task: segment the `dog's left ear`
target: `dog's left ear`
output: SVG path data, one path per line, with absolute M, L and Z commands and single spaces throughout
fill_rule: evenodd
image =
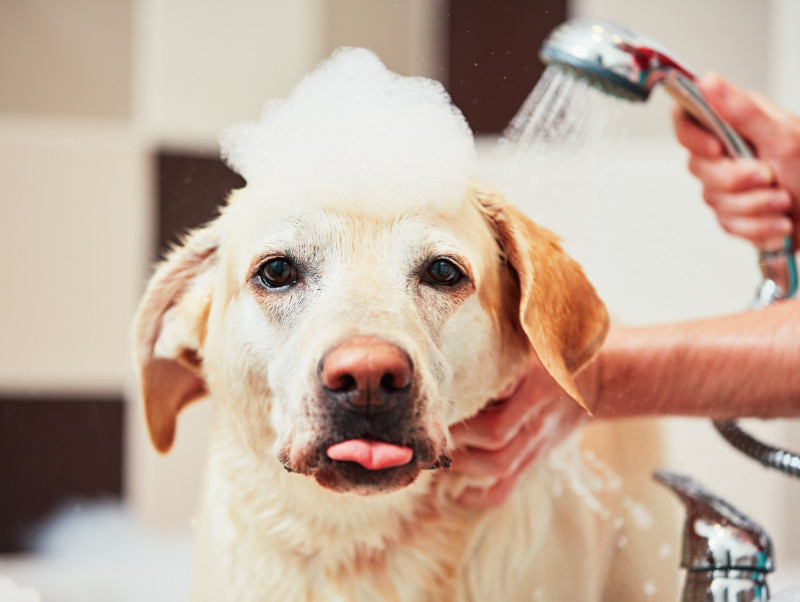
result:
M 564 252 L 554 234 L 533 222 L 519 210 L 506 202 L 492 191 L 473 187 L 473 192 L 480 208 L 493 228 L 506 260 L 516 273 L 520 290 L 519 323 L 539 359 L 561 388 L 583 407 L 587 409 L 572 375 L 595 355 L 607 334 L 609 319 L 604 305 L 578 264 Z

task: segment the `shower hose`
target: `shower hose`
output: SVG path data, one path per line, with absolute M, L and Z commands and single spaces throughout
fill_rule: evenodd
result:
M 790 237 L 785 237 L 782 249 L 776 252 L 760 252 L 759 262 L 764 280 L 761 285 L 756 299 L 751 308 L 757 310 L 778 301 L 796 296 L 798 291 L 798 273 Z M 744 431 L 732 420 L 720 420 L 713 423 L 717 431 L 733 446 L 765 466 L 776 469 L 788 475 L 800 478 L 800 454 L 785 450 L 763 443 Z M 786 292 L 782 291 L 780 286 L 775 286 L 775 279 L 783 283 Z
M 774 468 L 788 475 L 800 478 L 800 455 L 789 451 L 780 449 L 764 443 L 756 439 L 744 431 L 733 421 L 714 421 L 715 428 L 730 444 L 766 467 Z

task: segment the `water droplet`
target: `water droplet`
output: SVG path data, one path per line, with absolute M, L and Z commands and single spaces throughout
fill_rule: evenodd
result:
M 633 502 L 628 507 L 628 509 L 635 525 L 643 530 L 649 530 L 653 524 L 653 519 L 651 513 L 641 503 Z

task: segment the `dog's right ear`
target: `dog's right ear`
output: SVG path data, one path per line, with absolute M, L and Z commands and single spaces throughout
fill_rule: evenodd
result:
M 147 425 L 153 445 L 163 454 L 169 450 L 173 442 L 178 412 L 188 403 L 206 396 L 207 392 L 202 372 L 202 352 L 211 300 L 213 268 L 216 264 L 219 236 L 216 222 L 193 232 L 182 246 L 174 248 L 159 266 L 149 283 L 138 310 L 134 326 L 134 352 Z

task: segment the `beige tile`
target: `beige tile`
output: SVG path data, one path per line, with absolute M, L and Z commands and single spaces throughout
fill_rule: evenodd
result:
M 130 371 L 129 330 L 134 307 L 144 282 L 144 257 L 150 243 L 145 227 L 147 216 L 145 173 L 145 159 L 126 128 L 67 124 L 10 124 L 0 121 L 0 195 L 3 217 L 0 221 L 0 340 L 0 389 L 11 390 L 34 388 L 46 391 L 120 391 Z
M 117 117 L 126 117 L 130 114 L 131 78 L 131 26 L 132 0 L 0 0 L 0 111 L 36 114 Z

